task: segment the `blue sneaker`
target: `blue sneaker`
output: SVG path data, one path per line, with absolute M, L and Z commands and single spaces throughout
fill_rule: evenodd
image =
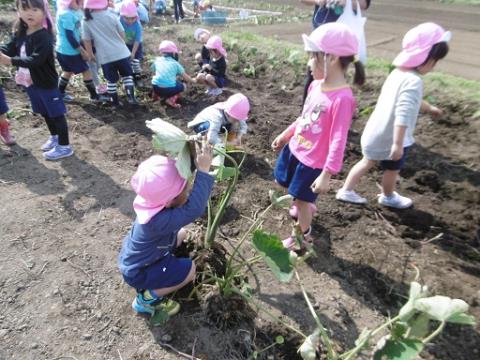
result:
M 66 93 L 64 93 L 63 95 L 62 93 L 62 98 L 64 102 L 72 102 L 74 99 L 74 97 Z
M 166 313 L 170 316 L 172 316 L 178 313 L 180 309 L 180 305 L 178 302 L 162 297 L 152 296 L 150 291 L 146 290 L 145 292 L 137 294 L 132 304 L 132 308 L 138 313 L 149 314 L 153 316 L 156 311 L 162 311 Z
M 58 145 L 58 135 L 52 135 L 54 136 L 50 136 L 48 140 L 41 146 L 41 150 L 45 152 L 48 151 L 49 151 L 54 148 Z
M 44 156 L 46 160 L 49 160 L 53 161 L 68 157 L 74 154 L 72 147 L 69 145 L 64 146 L 60 145 L 58 145 L 49 151 L 43 153 Z

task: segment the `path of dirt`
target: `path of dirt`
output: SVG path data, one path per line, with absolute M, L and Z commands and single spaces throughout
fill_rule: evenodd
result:
M 431 21 L 437 22 L 454 33 L 451 43 L 451 50 L 447 57 L 439 63 L 438 70 L 469 79 L 480 81 L 480 68 L 478 59 L 480 58 L 480 6 L 458 6 L 429 1 L 408 0 L 404 1 L 388 0 L 373 0 L 370 9 L 366 12 L 367 18 L 366 32 L 368 51 L 370 55 L 392 61 L 401 48 L 402 36 L 412 27 L 422 22 Z M 277 36 L 282 39 L 296 43 L 301 43 L 300 34 L 311 32 L 311 22 L 300 23 L 277 24 L 266 26 L 261 29 L 249 27 L 245 28 L 265 36 Z M 299 1 L 289 0 L 270 0 L 271 3 L 291 4 L 298 5 L 298 12 L 310 11 L 309 7 L 302 5 Z

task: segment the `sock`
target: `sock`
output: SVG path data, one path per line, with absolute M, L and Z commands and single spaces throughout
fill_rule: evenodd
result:
M 66 146 L 70 145 L 69 144 L 69 139 L 68 126 L 67 121 L 64 115 L 61 116 L 52 118 L 51 119 L 54 124 L 55 124 L 56 130 L 58 134 L 58 141 L 59 145 Z
M 126 76 L 121 78 L 123 79 L 122 80 L 125 91 L 128 93 L 129 88 L 130 89 L 133 89 L 134 85 L 133 76 Z
M 135 78 L 137 78 L 141 73 L 142 72 L 140 64 L 140 60 L 136 59 L 132 60 L 132 68 Z
M 119 103 L 117 91 L 117 87 L 116 83 L 112 83 L 108 82 L 107 85 L 107 90 L 108 96 L 110 96 L 112 100 L 113 104 L 118 105 Z
M 63 78 L 65 77 L 60 77 L 59 80 L 58 87 L 61 93 L 64 94 L 67 86 L 69 82 L 69 79 Z
M 88 90 L 90 94 L 90 98 L 92 99 L 96 99 L 98 98 L 98 94 L 97 94 L 95 86 L 93 80 L 84 80 L 84 84 L 87 89 Z
M 153 290 L 145 290 L 142 294 L 145 300 L 160 300 L 164 298 L 161 296 L 157 296 Z

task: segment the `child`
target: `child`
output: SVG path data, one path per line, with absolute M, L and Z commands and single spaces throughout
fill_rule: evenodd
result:
M 196 52 L 195 59 L 200 68 L 201 69 L 202 69 L 204 65 L 209 64 L 210 60 L 210 54 L 209 50 L 205 46 L 209 39 L 211 35 L 211 34 L 208 30 L 201 28 L 197 28 L 194 33 L 194 37 L 196 41 L 202 43 L 202 47 L 201 52 L 197 53 Z
M 62 69 L 62 73 L 60 77 L 58 87 L 63 96 L 64 101 L 72 101 L 73 97 L 65 93 L 66 88 L 72 75 L 82 73 L 84 84 L 89 92 L 91 101 L 98 102 L 100 99 L 92 79 L 92 74 L 87 63 L 89 59 L 87 52 L 80 43 L 81 33 L 81 21 L 83 14 L 81 10 L 81 0 L 60 0 L 58 4 L 58 11 L 56 20 L 57 34 L 56 49 L 57 59 Z
M 176 23 L 179 23 L 180 19 L 184 19 L 185 15 L 184 16 L 183 4 L 183 0 L 173 0 L 174 10 L 174 14 Z
M 226 70 L 227 66 L 225 56 L 226 58 L 227 53 L 223 46 L 222 39 L 218 36 L 211 36 L 204 46 L 210 51 L 210 60 L 208 64 L 203 65 L 202 72 L 197 75 L 197 83 L 206 84 L 208 87 L 206 94 L 213 96 L 218 96 L 222 94 L 226 79 Z
M 134 92 L 133 72 L 130 62 L 130 52 L 124 41 L 124 32 L 120 21 L 112 11 L 108 10 L 108 4 L 107 0 L 85 0 L 84 6 L 85 12 L 85 17 L 82 24 L 83 30 L 82 38 L 89 57 L 94 58 L 92 45 L 92 41 L 95 41 L 96 53 L 98 60 L 102 67 L 103 73 L 107 81 L 107 92 L 114 106 L 120 106 L 117 91 L 117 82 L 121 76 L 129 104 L 138 104 Z
M 155 16 L 156 15 L 166 14 L 166 9 L 167 8 L 166 4 L 166 0 L 155 0 L 154 3 Z
M 275 139 L 272 144 L 273 151 L 281 150 L 274 172 L 275 181 L 280 185 L 288 189 L 288 193 L 295 198 L 294 205 L 289 213 L 297 219 L 306 241 L 311 241 L 311 225 L 313 214 L 316 209 L 314 204 L 318 193 L 325 194 L 328 190 L 331 176 L 340 171 L 349 128 L 356 105 L 352 91 L 345 78 L 346 71 L 350 63 L 355 62 L 355 83 L 361 85 L 365 81 L 363 66 L 353 58 L 358 52 L 358 40 L 348 26 L 338 23 L 330 23 L 322 26 L 312 32 L 310 36 L 303 35 L 305 50 L 311 54 L 312 73 L 315 80 L 311 85 L 301 116 Z M 294 235 L 283 241 L 284 246 L 290 249 L 296 249 L 296 241 Z
M 382 183 L 382 192 L 377 199 L 381 205 L 401 209 L 410 207 L 413 203 L 411 199 L 402 196 L 395 192 L 395 186 L 398 175 L 404 164 L 409 148 L 415 143 L 413 135 L 419 111 L 422 110 L 437 115 L 441 114 L 441 110 L 422 101 L 423 91 L 423 82 L 421 76 L 433 70 L 437 62 L 448 54 L 448 42 L 452 35 L 434 23 L 423 23 L 407 32 L 403 40 L 403 51 L 394 59 L 393 64 L 397 67 L 388 77 L 384 84 L 375 109 L 368 121 L 361 138 L 361 144 L 364 157 L 351 170 L 343 187 L 337 192 L 336 199 L 357 204 L 364 204 L 368 201 L 353 190 L 362 177 L 378 162 L 384 171 Z
M 229 97 L 227 101 L 218 103 L 208 107 L 201 111 L 187 126 L 192 129 L 197 133 L 202 133 L 207 132 L 207 139 L 212 144 L 216 144 L 221 142 L 218 134 L 227 130 L 228 134 L 229 142 L 234 145 L 241 145 L 241 137 L 248 132 L 248 127 L 246 122 L 248 118 L 248 114 L 250 110 L 250 106 L 248 98 L 240 92 Z
M 135 4 L 132 0 L 125 0 L 120 8 L 120 18 L 125 34 L 125 42 L 131 53 L 130 57 L 132 66 L 134 80 L 137 87 L 142 87 L 143 85 L 141 79 L 141 68 L 140 63 L 143 58 L 142 31 L 143 32 L 142 26 L 138 18 L 137 10 Z
M 17 66 L 16 83 L 25 87 L 30 100 L 33 112 L 43 115 L 51 135 L 47 142 L 42 145 L 43 155 L 48 160 L 56 160 L 73 155 L 73 150 L 69 143 L 68 126 L 65 116 L 66 110 L 61 94 L 58 88 L 58 75 L 55 69 L 54 54 L 54 37 L 51 23 L 48 19 L 47 12 L 49 11 L 43 0 L 16 0 L 16 5 L 19 17 L 15 25 L 12 40 L 8 44 L 1 47 L 0 64 Z M 47 28 L 42 25 L 46 20 Z
M 155 62 L 152 65 L 152 69 L 155 73 L 155 74 L 152 80 L 154 98 L 158 97 L 166 99 L 166 104 L 177 109 L 181 107 L 177 102 L 181 92 L 185 91 L 185 85 L 176 78 L 180 77 L 188 83 L 194 83 L 193 79 L 186 73 L 182 65 L 178 61 L 178 47 L 171 41 L 165 40 L 160 43 L 159 50 L 161 56 L 156 58 Z
M 9 127 L 9 122 L 7 118 L 7 114 L 9 110 L 2 87 L 0 87 L 0 139 L 7 145 L 15 145 L 15 138 L 10 134 Z
M 181 305 L 164 297 L 183 287 L 195 278 L 195 264 L 190 258 L 178 258 L 173 254 L 175 250 L 186 238 L 186 231 L 183 227 L 191 223 L 204 213 L 215 179 L 208 174 L 212 160 L 212 147 L 204 141 L 202 145 L 196 145 L 196 175 L 190 196 L 186 180 L 180 176 L 175 166 L 175 161 L 159 155 L 154 155 L 142 163 L 131 180 L 131 184 L 137 195 L 133 204 L 137 217 L 129 234 L 125 237 L 119 257 L 119 267 L 126 283 L 136 289 L 137 293 L 132 305 L 133 309 L 138 313 L 154 314 L 156 310 L 162 309 L 172 315 L 178 313 Z
M 192 4 L 194 16 L 194 18 L 198 18 L 199 16 L 200 8 L 199 10 L 200 0 L 192 0 Z

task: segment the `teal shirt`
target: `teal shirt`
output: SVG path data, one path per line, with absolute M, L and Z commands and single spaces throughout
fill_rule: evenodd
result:
M 142 34 L 143 30 L 139 20 L 135 21 L 133 24 L 129 25 L 126 23 L 123 17 L 121 17 L 120 20 L 125 32 L 125 43 L 128 45 L 132 45 L 136 42 L 141 43 L 142 41 Z
M 155 61 L 152 65 L 152 70 L 156 72 L 152 80 L 152 84 L 156 86 L 165 88 L 170 87 L 175 87 L 177 80 L 177 76 L 182 76 L 185 72 L 184 67 L 171 57 L 160 56 L 162 57 L 157 57 Z
M 57 14 L 56 24 L 57 34 L 56 46 L 55 50 L 63 55 L 67 55 L 71 56 L 80 54 L 80 52 L 72 47 L 66 36 L 66 30 L 71 30 L 74 34 L 76 40 L 80 43 L 81 35 L 81 21 L 83 17 L 82 11 L 78 10 L 74 10 L 68 9 Z

